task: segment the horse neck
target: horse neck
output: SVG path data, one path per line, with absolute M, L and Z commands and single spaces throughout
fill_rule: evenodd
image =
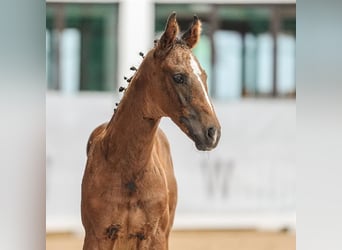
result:
M 146 166 L 147 163 L 151 156 L 153 145 L 153 141 L 160 121 L 160 117 L 156 117 L 152 118 L 149 111 L 153 105 L 151 105 L 147 86 L 148 84 L 148 79 L 142 73 L 140 68 L 132 80 L 132 81 L 123 98 L 120 103 L 116 112 L 113 116 L 107 127 L 105 141 L 107 159 L 113 163 L 122 162 L 134 169 L 140 169 Z

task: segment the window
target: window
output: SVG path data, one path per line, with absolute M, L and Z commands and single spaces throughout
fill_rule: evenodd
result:
M 60 90 L 68 93 L 72 93 L 82 90 L 96 90 L 100 91 L 113 90 L 118 87 L 115 84 L 117 69 L 117 44 L 118 4 L 80 4 L 48 3 L 46 10 L 47 14 L 46 25 L 47 79 L 48 85 L 48 89 Z
M 190 18 L 194 12 L 201 18 L 203 26 L 202 36 L 200 42 L 194 50 L 196 55 L 208 74 L 209 92 L 214 99 L 229 100 L 247 97 L 295 97 L 296 90 L 295 85 L 295 4 L 261 5 L 202 4 L 156 4 L 156 17 L 155 21 L 156 33 L 163 32 L 166 18 L 173 10 L 177 12 L 177 20 L 184 31 L 191 22 Z

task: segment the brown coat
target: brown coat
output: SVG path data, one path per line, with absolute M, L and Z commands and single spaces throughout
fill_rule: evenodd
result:
M 133 250 L 137 249 L 156 250 L 167 250 L 169 234 L 173 224 L 177 199 L 177 189 L 169 146 L 166 136 L 158 127 L 161 117 L 169 116 L 194 142 L 199 150 L 210 150 L 217 145 L 220 134 L 220 127 L 211 103 L 207 96 L 206 75 L 194 58 L 190 50 L 198 40 L 199 35 L 200 23 L 196 16 L 192 26 L 185 35 L 183 41 L 177 40 L 178 27 L 174 13 L 169 19 L 164 33 L 157 45 L 146 56 L 131 82 L 115 114 L 109 123 L 104 124 L 95 129 L 90 136 L 87 148 L 87 162 L 82 184 L 82 199 L 81 204 L 82 220 L 85 230 L 84 250 Z

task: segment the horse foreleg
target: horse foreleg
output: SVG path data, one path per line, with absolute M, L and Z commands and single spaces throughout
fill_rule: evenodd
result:
M 86 234 L 85 238 L 84 239 L 83 250 L 100 250 L 99 243 L 96 237 L 94 236 L 96 235 L 90 234 Z
M 93 234 L 86 234 L 84 241 L 83 250 L 112 250 L 116 241 L 115 239 L 111 239 L 107 238 L 99 239 Z

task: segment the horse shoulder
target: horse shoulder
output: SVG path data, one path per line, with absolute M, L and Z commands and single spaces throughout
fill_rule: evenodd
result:
M 104 171 L 107 169 L 102 167 L 105 163 L 104 158 L 101 156 L 102 152 L 100 151 L 98 146 L 101 139 L 102 139 L 101 135 L 105 129 L 108 123 L 103 123 L 94 129 L 90 135 L 87 144 L 87 150 L 86 148 L 87 156 L 87 160 L 86 165 L 83 176 L 82 183 L 82 196 L 83 198 L 92 196 L 98 192 L 97 188 L 101 189 L 105 185 L 108 183 L 102 179 L 109 178 L 109 175 L 104 173 L 100 174 L 99 173 Z
M 170 145 L 166 136 L 164 132 L 163 132 L 159 127 L 156 136 L 154 145 L 156 150 L 155 151 L 157 155 L 157 156 L 161 162 L 165 171 L 168 171 L 173 169 L 171 155 Z
M 165 153 L 170 154 L 170 147 L 169 142 L 166 135 L 165 134 L 160 128 L 158 128 L 157 133 L 156 139 L 157 138 L 160 149 L 161 151 L 162 149 Z
M 87 143 L 87 147 L 86 149 L 87 157 L 89 154 L 89 150 L 90 152 L 91 147 L 94 143 L 94 142 L 100 134 L 104 131 L 107 126 L 108 123 L 104 123 L 100 125 L 94 129 L 90 135 Z
M 171 156 L 171 152 L 169 143 L 167 138 L 163 131 L 159 128 L 157 134 L 158 155 L 163 166 L 163 168 L 165 172 L 167 183 L 169 198 L 169 214 L 170 218 L 169 223 L 173 224 L 175 209 L 177 201 L 177 186 L 176 179 L 174 173 L 173 164 Z

